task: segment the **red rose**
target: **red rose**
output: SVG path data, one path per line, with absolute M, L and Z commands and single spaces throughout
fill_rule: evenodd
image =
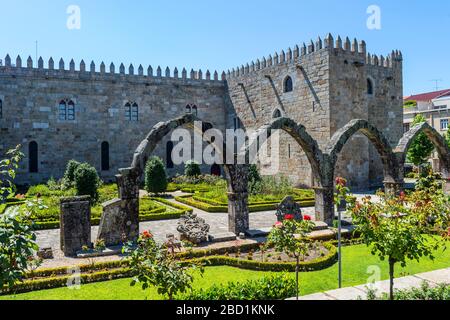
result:
M 307 221 L 311 221 L 312 220 L 311 216 L 307 215 L 304 215 L 303 219 Z
M 295 218 L 294 215 L 290 214 L 286 214 L 284 218 L 286 220 L 293 220 Z
M 282 222 L 278 221 L 277 221 L 274 226 L 274 227 L 279 228 L 281 228 L 283 226 Z
M 149 231 L 145 231 L 142 233 L 142 237 L 145 239 L 148 239 L 153 237 L 153 236 Z

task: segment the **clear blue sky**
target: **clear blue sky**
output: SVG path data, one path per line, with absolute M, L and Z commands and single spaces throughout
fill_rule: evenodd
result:
M 93 59 L 98 67 L 102 60 L 108 65 L 112 60 L 117 66 L 121 62 L 134 64 L 136 69 L 141 62 L 146 70 L 149 63 L 155 68 L 159 65 L 171 67 L 218 70 L 222 71 L 319 36 L 323 37 L 329 32 L 366 40 L 369 51 L 379 54 L 388 54 L 393 48 L 402 50 L 404 57 L 404 95 L 435 89 L 432 79 L 442 79 L 439 88 L 450 88 L 450 2 L 442 0 L 370 0 L 317 0 L 311 1 L 295 0 L 271 1 L 261 0 L 175 0 L 171 1 L 155 0 L 28 0 L 0 1 L 0 56 L 4 57 L 9 52 L 14 59 L 19 53 L 25 61 L 28 55 L 35 56 L 35 41 L 39 40 L 39 53 L 46 61 L 52 55 L 56 64 L 61 56 L 68 62 L 73 57 L 77 63 L 83 58 L 88 66 Z M 374 4 L 381 8 L 381 30 L 370 30 L 366 27 L 367 7 Z M 66 26 L 68 5 L 79 5 L 81 12 L 81 30 L 69 30 Z

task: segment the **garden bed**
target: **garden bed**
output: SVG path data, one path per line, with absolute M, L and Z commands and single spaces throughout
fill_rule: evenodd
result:
M 248 255 L 251 251 L 258 252 L 260 244 L 256 243 L 226 248 L 209 249 L 205 250 L 199 249 L 186 251 L 176 254 L 177 258 L 187 263 L 192 262 L 196 262 L 201 263 L 206 266 L 230 266 L 243 269 L 263 271 L 273 271 L 277 272 L 281 271 L 294 272 L 296 263 L 291 261 L 288 257 L 284 260 L 269 261 L 273 259 L 268 259 L 264 261 L 249 260 Z M 0 291 L 0 295 L 5 295 L 15 293 L 21 293 L 39 290 L 62 287 L 66 286 L 72 275 L 67 272 L 75 268 L 59 267 L 60 268 L 43 269 L 35 271 L 29 273 L 24 281 L 16 285 L 13 289 Z M 132 273 L 128 266 L 128 261 L 125 259 L 120 260 L 88 264 L 78 266 L 78 269 L 81 273 L 80 278 L 81 284 L 91 283 L 131 277 Z M 316 255 L 312 254 L 310 259 L 306 259 L 300 262 L 300 270 L 305 272 L 321 270 L 331 266 L 337 261 L 337 251 L 334 245 L 330 243 L 321 243 L 319 247 L 322 251 Z
M 66 190 L 51 190 L 47 185 L 38 185 L 29 188 L 28 192 L 24 195 L 20 195 L 20 199 L 12 199 L 0 207 L 0 214 L 10 206 L 23 205 L 26 200 L 40 199 L 46 208 L 37 212 L 31 216 L 35 230 L 42 230 L 59 228 L 60 210 L 60 197 L 74 196 L 76 192 L 72 189 Z M 148 221 L 178 219 L 182 215 L 192 211 L 191 208 L 171 202 L 166 199 L 157 197 L 145 197 L 140 199 L 140 204 L 139 221 Z M 103 211 L 102 206 L 103 202 L 116 198 L 118 193 L 116 184 L 102 185 L 99 189 L 99 201 L 94 204 L 91 208 L 91 225 L 99 225 Z
M 228 213 L 228 204 L 219 202 L 199 196 L 195 195 L 184 195 L 182 196 L 175 197 L 176 202 L 177 201 L 196 208 L 204 211 L 212 213 L 216 212 L 223 213 Z M 262 202 L 249 202 L 249 212 L 260 212 L 265 211 L 276 210 L 281 200 L 280 201 Z M 302 207 L 311 207 L 315 206 L 315 200 L 308 198 L 302 199 L 296 198 L 297 203 Z

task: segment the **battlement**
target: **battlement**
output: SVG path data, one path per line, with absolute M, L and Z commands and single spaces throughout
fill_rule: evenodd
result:
M 280 52 L 275 52 L 273 56 L 264 57 L 235 69 L 229 70 L 226 75 L 226 79 L 235 78 L 269 68 L 273 66 L 285 64 L 301 62 L 301 60 L 313 55 L 324 50 L 332 51 L 337 54 L 342 53 L 348 53 L 365 57 L 365 64 L 387 68 L 393 68 L 396 62 L 402 61 L 402 53 L 397 50 L 392 52 L 385 57 L 382 55 L 378 56 L 367 53 L 365 41 L 359 41 L 355 38 L 352 42 L 347 36 L 344 42 L 340 36 L 335 40 L 331 34 L 328 34 L 323 41 L 320 36 L 316 41 L 311 40 L 309 44 L 304 43 L 300 46 L 296 44 L 293 49 L 289 48 Z
M 148 78 L 207 83 L 221 83 L 227 79 L 224 71 L 220 76 L 216 70 L 213 74 L 208 70 L 204 73 L 200 70 L 196 71 L 192 69 L 189 74 L 185 67 L 181 70 L 181 74 L 176 66 L 172 73 L 169 67 L 165 67 L 164 73 L 160 66 L 157 67 L 155 75 L 152 65 L 149 65 L 145 73 L 142 65 L 139 65 L 136 73 L 133 64 L 129 64 L 128 71 L 123 63 L 120 64 L 117 74 L 115 64 L 111 62 L 108 71 L 104 62 L 101 63 L 98 71 L 94 62 L 95 61 L 91 61 L 88 71 L 86 68 L 86 63 L 82 59 L 79 65 L 79 69 L 76 70 L 73 58 L 69 63 L 69 69 L 65 69 L 65 63 L 62 57 L 59 61 L 57 70 L 55 67 L 55 62 L 51 56 L 46 67 L 44 65 L 44 61 L 42 57 L 38 58 L 37 66 L 34 65 L 31 56 L 27 59 L 25 67 L 19 54 L 14 65 L 12 63 L 11 58 L 8 53 L 5 58 L 3 67 L 0 64 L 0 72 L 10 74 L 20 74 L 27 75 L 41 73 L 46 76 L 77 77 L 91 77 L 97 80 L 102 80 L 123 79 L 124 77 L 128 79 Z

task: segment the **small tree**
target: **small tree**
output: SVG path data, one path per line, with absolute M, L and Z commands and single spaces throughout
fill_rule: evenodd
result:
M 74 178 L 76 191 L 78 196 L 87 195 L 91 196 L 92 201 L 94 202 L 98 200 L 98 188 L 100 185 L 100 180 L 96 169 L 87 163 L 81 163 L 76 169 L 74 173 Z
M 201 172 L 199 164 L 196 161 L 190 160 L 186 162 L 185 167 L 185 175 L 189 177 L 196 177 L 202 174 L 201 173 Z
M 185 293 L 188 289 L 192 289 L 193 275 L 193 271 L 197 269 L 203 274 L 203 269 L 200 265 L 186 262 L 180 262 L 175 259 L 175 255 L 171 254 L 165 246 L 157 244 L 149 231 L 144 231 L 137 240 L 137 245 L 136 249 L 131 243 L 124 247 L 123 252 L 130 255 L 130 267 L 134 275 L 130 285 L 133 286 L 140 283 L 144 291 L 152 285 L 157 287 L 158 293 L 167 297 L 171 300 L 179 293 Z
M 38 247 L 35 241 L 36 237 L 30 221 L 30 216 L 34 214 L 37 207 L 44 208 L 40 202 L 27 201 L 25 206 L 17 206 L 6 210 L 6 212 L 0 215 L 0 291 L 4 288 L 12 288 L 17 281 L 21 281 L 29 268 L 35 266 L 38 260 L 34 258 L 34 254 Z M 0 161 L 0 202 L 3 201 L 8 197 L 14 196 L 15 189 L 14 180 L 19 163 L 23 156 L 19 146 L 14 149 L 7 152 L 8 158 Z
M 408 150 L 407 157 L 408 161 L 412 163 L 417 166 L 424 164 L 431 155 L 431 154 L 434 149 L 434 145 L 422 131 L 414 140 Z M 422 123 L 427 122 L 423 115 L 417 115 L 414 119 L 412 126 L 416 126 Z
M 433 226 L 430 223 L 433 211 L 429 209 L 433 206 L 433 202 L 426 202 L 422 191 L 417 191 L 408 196 L 403 192 L 397 197 L 387 195 L 383 193 L 378 193 L 380 200 L 378 203 L 371 202 L 370 197 L 364 198 L 362 203 L 357 202 L 353 205 L 352 212 L 353 221 L 356 226 L 356 231 L 360 233 L 363 240 L 367 245 L 371 247 L 372 254 L 379 256 L 381 260 L 387 259 L 389 264 L 390 290 L 390 299 L 394 298 L 393 293 L 395 265 L 399 263 L 404 267 L 407 263 L 407 259 L 411 260 L 414 259 L 418 261 L 423 256 L 427 256 L 433 260 L 433 251 L 440 247 L 441 241 L 434 237 L 427 236 Z M 428 193 L 427 197 L 434 196 Z
M 307 237 L 307 233 L 312 231 L 314 224 L 308 220 L 297 221 L 294 219 L 294 215 L 285 215 L 285 220 L 282 222 L 277 222 L 267 238 L 266 247 L 273 247 L 278 251 L 293 255 L 296 260 L 296 297 L 299 298 L 299 271 L 300 259 L 304 257 L 308 252 L 310 245 L 310 241 Z
M 67 164 L 63 179 L 65 187 L 68 188 L 70 188 L 74 186 L 75 182 L 75 172 L 78 167 L 81 163 L 75 160 L 70 160 Z
M 262 179 L 257 167 L 257 165 L 253 164 L 249 166 L 248 183 L 248 189 L 251 194 L 256 194 L 260 192 L 261 190 L 261 183 Z
M 168 184 L 166 173 L 163 161 L 157 157 L 152 157 L 147 163 L 145 169 L 145 188 L 147 192 L 157 194 L 165 192 L 167 188 Z

